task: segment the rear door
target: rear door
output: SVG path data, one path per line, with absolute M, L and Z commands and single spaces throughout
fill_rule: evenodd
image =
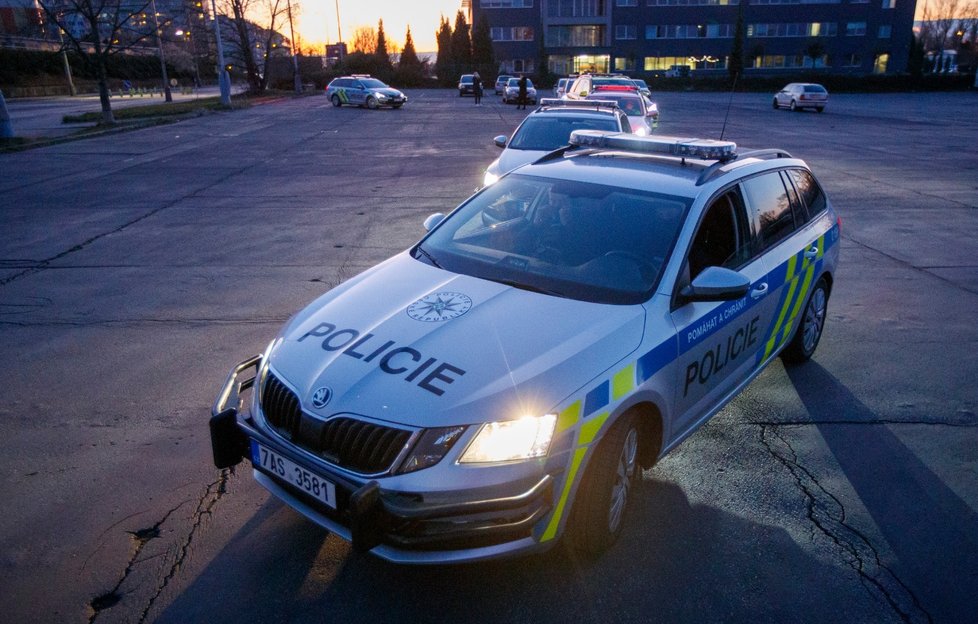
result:
M 775 313 L 763 331 L 763 348 L 758 352 L 757 359 L 759 365 L 774 356 L 791 337 L 810 292 L 819 275 L 827 241 L 824 219 L 812 220 L 825 209 L 825 198 L 811 174 L 801 168 L 768 172 L 745 180 L 743 184 L 751 216 L 757 230 L 761 254 L 768 269 L 769 297 L 776 302 Z M 813 205 L 811 213 L 805 200 L 806 193 Z M 800 194 L 798 189 L 802 185 L 804 194 Z M 821 209 L 817 204 L 821 200 Z

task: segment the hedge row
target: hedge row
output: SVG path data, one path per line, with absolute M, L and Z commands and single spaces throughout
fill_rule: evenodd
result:
M 64 74 L 62 60 L 60 52 L 0 48 L 0 86 L 17 86 L 26 82 L 44 82 L 43 78 L 47 76 L 57 77 L 62 81 Z M 107 70 L 109 79 L 137 81 L 158 79 L 161 73 L 160 62 L 156 55 L 115 54 L 107 58 Z M 77 53 L 68 52 L 68 59 L 73 77 L 82 80 L 97 80 L 94 68 L 89 66 Z M 168 64 L 167 69 L 169 76 L 179 79 L 193 78 L 189 75 L 184 75 Z

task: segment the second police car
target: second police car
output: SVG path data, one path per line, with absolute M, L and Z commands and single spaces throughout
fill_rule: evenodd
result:
M 651 466 L 724 406 L 778 354 L 795 363 L 810 358 L 821 338 L 838 262 L 840 226 L 832 207 L 806 163 L 779 150 L 737 151 L 732 143 L 587 131 L 573 132 L 570 145 L 502 177 L 448 214 L 428 217 L 428 233 L 418 244 L 322 295 L 289 321 L 264 352 L 235 366 L 213 408 L 211 430 L 215 465 L 225 468 L 247 459 L 258 482 L 303 515 L 352 542 L 355 548 L 397 562 L 428 563 L 486 559 L 549 548 L 562 537 L 582 553 L 595 555 L 609 547 L 621 531 L 640 468 Z
M 350 75 L 336 78 L 330 82 L 326 89 L 325 94 L 335 108 L 346 104 L 374 109 L 382 107 L 400 108 L 407 100 L 407 96 L 400 91 L 389 86 L 379 80 L 368 75 Z

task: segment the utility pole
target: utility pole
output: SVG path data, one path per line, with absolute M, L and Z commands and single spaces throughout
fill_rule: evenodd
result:
M 63 32 L 60 24 L 55 24 L 58 31 L 63 67 L 68 85 L 70 96 L 76 96 L 77 92 L 73 81 L 69 62 L 63 36 Z
M 287 8 L 290 26 L 293 67 L 294 71 L 294 90 L 299 95 L 302 91 L 302 86 L 297 57 L 297 44 L 294 30 L 292 9 L 291 4 L 291 0 L 288 0 Z
M 172 96 L 169 81 L 167 74 L 165 58 L 162 42 L 160 24 L 155 0 L 151 0 L 151 5 L 153 13 L 154 19 L 156 38 L 161 65 L 162 77 L 164 88 L 164 96 L 166 102 L 172 102 Z
M 212 4 L 218 61 L 218 77 L 220 92 L 220 103 L 224 106 L 230 106 L 230 78 L 225 68 L 225 64 L 220 27 L 216 6 L 216 0 L 211 0 Z

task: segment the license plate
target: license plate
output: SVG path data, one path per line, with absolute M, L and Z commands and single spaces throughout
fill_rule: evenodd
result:
M 254 465 L 263 469 L 336 510 L 336 498 L 335 485 L 331 482 L 302 467 L 278 453 L 260 444 L 256 440 L 251 440 L 251 452 Z

